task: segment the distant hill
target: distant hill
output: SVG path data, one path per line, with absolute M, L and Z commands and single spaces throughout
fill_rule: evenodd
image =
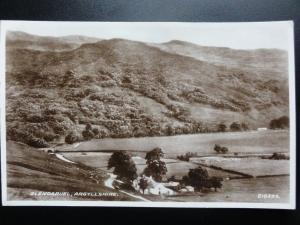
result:
M 157 47 L 162 50 L 172 53 L 193 57 L 193 58 L 209 62 L 218 65 L 229 67 L 241 68 L 256 74 L 259 76 L 263 76 L 267 78 L 272 78 L 275 72 L 278 77 L 286 78 L 288 73 L 287 69 L 288 57 L 287 52 L 282 50 L 276 49 L 266 49 L 244 50 L 239 50 L 222 47 L 212 47 L 202 46 L 182 41 L 174 40 L 161 44 L 150 44 L 148 45 Z
M 108 137 L 153 136 L 216 131 L 218 124 L 224 123 L 228 126 L 235 121 L 246 124 L 251 128 L 266 127 L 271 119 L 288 114 L 288 92 L 287 53 L 278 49 L 235 50 L 227 48 L 205 47 L 179 41 L 157 44 L 145 43 L 120 39 L 101 40 L 93 43 L 82 43 L 75 49 L 62 50 L 58 47 L 65 38 L 57 38 L 32 36 L 33 43 L 23 48 L 11 46 L 13 32 L 7 36 L 7 108 L 8 138 L 20 140 L 20 132 L 30 133 L 37 138 L 42 138 L 50 142 L 60 140 L 73 130 L 80 134 L 88 122 L 98 130 L 96 138 Z M 57 46 L 57 51 L 38 50 L 35 43 L 43 43 L 47 41 Z
M 100 39 L 88 37 L 77 35 L 73 35 L 60 37 L 56 37 L 38 36 L 29 34 L 24 32 L 16 31 L 8 31 L 7 34 L 7 43 L 6 43 L 9 48 L 20 48 L 36 50 L 45 51 L 63 51 L 78 48 L 81 44 L 86 43 L 91 43 L 95 42 L 100 41 Z

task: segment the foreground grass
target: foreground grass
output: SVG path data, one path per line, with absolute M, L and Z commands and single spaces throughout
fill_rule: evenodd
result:
M 8 141 L 7 144 L 7 198 L 9 200 L 76 200 L 121 200 L 131 201 L 135 199 L 127 195 L 105 187 L 103 182 L 107 177 L 106 173 L 98 171 L 91 167 L 78 163 L 75 164 L 62 161 L 54 155 L 50 155 L 46 153 L 29 147 L 23 144 Z M 31 195 L 32 192 L 68 192 L 72 195 L 63 197 L 35 196 Z M 76 192 L 116 193 L 114 196 L 74 196 L 75 191 Z
M 187 202 L 191 201 L 196 202 L 244 202 L 269 203 L 285 203 L 289 202 L 289 176 L 283 176 L 279 177 L 275 177 L 251 179 L 241 179 L 225 181 L 223 183 L 223 187 L 216 192 L 202 193 L 194 193 L 190 195 L 186 195 L 170 196 L 163 199 L 166 201 L 180 201 Z M 259 194 L 270 194 L 277 195 L 277 198 L 258 198 Z

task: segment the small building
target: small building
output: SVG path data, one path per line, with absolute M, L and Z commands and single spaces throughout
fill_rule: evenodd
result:
M 265 131 L 269 129 L 265 127 L 260 127 L 262 128 L 257 128 L 257 131 Z

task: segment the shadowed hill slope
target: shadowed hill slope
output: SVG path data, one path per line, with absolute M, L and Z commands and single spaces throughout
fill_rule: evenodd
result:
M 7 144 L 7 174 L 8 200 L 21 200 L 25 199 L 30 200 L 120 200 L 135 200 L 128 196 L 105 187 L 103 182 L 107 177 L 106 173 L 97 171 L 90 167 L 80 164 L 74 164 L 63 161 L 57 158 L 54 154 L 50 155 L 41 151 L 33 149 L 26 145 L 9 141 Z M 78 196 L 74 196 L 74 192 L 79 192 L 116 193 L 116 196 L 103 196 L 93 197 L 87 196 L 83 197 Z M 31 192 L 69 192 L 70 196 L 54 196 L 32 195 Z

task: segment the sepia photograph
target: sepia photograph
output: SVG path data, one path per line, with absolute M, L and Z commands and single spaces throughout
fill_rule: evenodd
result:
M 295 80 L 293 21 L 267 22 L 217 23 L 151 22 L 66 22 L 0 21 L 1 127 L 1 165 L 2 205 L 79 206 L 177 207 L 248 208 L 268 208 L 295 209 L 295 171 L 296 167 L 295 130 Z

